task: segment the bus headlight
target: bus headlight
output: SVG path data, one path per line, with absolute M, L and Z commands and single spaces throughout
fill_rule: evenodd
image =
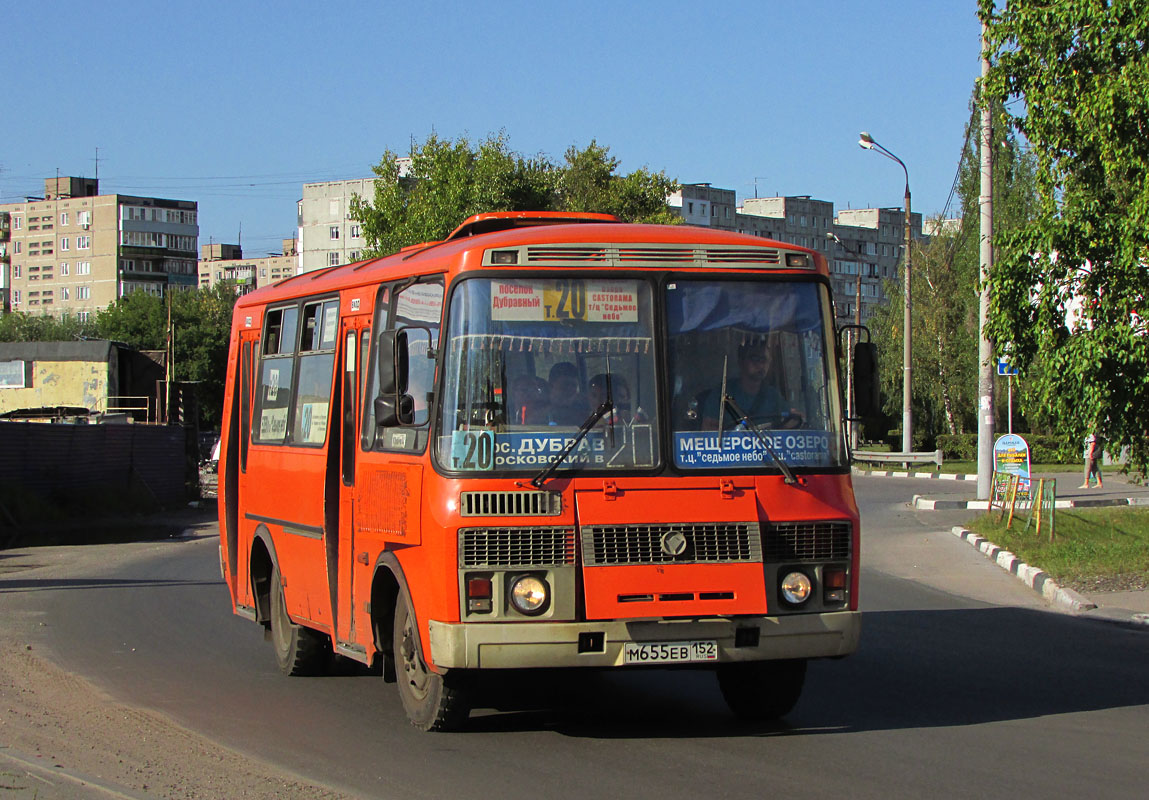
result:
M 514 580 L 511 585 L 509 595 L 511 604 L 516 611 L 524 615 L 531 616 L 542 614 L 546 611 L 549 604 L 549 589 L 545 581 L 538 577 L 531 575 L 525 575 Z
M 791 605 L 801 605 L 809 599 L 812 591 L 811 579 L 804 572 L 795 571 L 787 574 L 783 579 L 780 585 L 781 593 L 784 600 Z

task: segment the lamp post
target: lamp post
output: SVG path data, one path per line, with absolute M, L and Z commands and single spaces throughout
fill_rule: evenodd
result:
M 911 347 L 911 198 L 907 168 L 903 161 L 879 143 L 867 132 L 863 131 L 860 135 L 859 144 L 862 148 L 874 151 L 898 163 L 902 168 L 905 175 L 905 201 L 904 292 L 903 391 L 903 407 L 902 452 L 912 452 L 912 415 L 911 394 L 912 380 Z
M 827 238 L 833 240 L 848 253 L 858 256 L 856 271 L 856 293 L 854 311 L 854 321 L 855 325 L 861 326 L 862 269 L 861 252 L 854 253 L 833 231 L 827 232 Z M 851 351 L 848 355 L 847 390 L 847 416 L 851 447 L 856 449 L 858 445 L 858 433 L 856 423 L 854 419 L 853 396 L 853 360 Z M 857 335 L 856 331 L 850 331 L 849 336 L 849 342 L 852 343 Z

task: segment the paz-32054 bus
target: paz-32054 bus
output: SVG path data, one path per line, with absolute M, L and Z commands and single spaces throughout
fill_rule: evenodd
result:
M 712 669 L 729 707 L 742 717 L 771 718 L 787 713 L 800 696 L 808 659 L 844 656 L 858 647 L 859 520 L 849 469 L 828 269 L 820 253 L 778 242 L 696 227 L 623 224 L 604 214 L 504 213 L 475 216 L 445 239 L 382 258 L 299 275 L 239 298 L 234 311 L 219 472 L 221 565 L 236 613 L 265 626 L 284 673 L 317 674 L 335 653 L 382 669 L 417 728 L 458 727 L 468 716 L 476 671 L 559 667 L 630 668 L 676 665 Z M 871 385 L 873 376 L 860 369 L 856 384 Z

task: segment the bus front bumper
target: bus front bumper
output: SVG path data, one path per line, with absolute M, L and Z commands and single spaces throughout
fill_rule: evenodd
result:
M 582 622 L 447 623 L 430 620 L 431 659 L 436 668 L 482 669 L 625 666 L 625 645 L 647 643 L 714 642 L 717 646 L 717 660 L 700 664 L 764 660 L 835 657 L 847 655 L 857 650 L 861 621 L 861 612 L 842 611 L 825 613 L 687 620 L 649 620 Z

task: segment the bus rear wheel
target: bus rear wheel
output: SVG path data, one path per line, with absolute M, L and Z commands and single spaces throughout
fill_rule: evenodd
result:
M 751 721 L 765 721 L 778 719 L 789 713 L 797 703 L 803 689 L 807 663 L 805 659 L 746 662 L 724 664 L 718 668 L 717 677 L 720 690 L 730 710 L 740 719 Z
M 282 578 L 277 566 L 273 571 L 271 582 L 270 635 L 279 668 L 285 674 L 291 676 L 305 676 L 322 674 L 328 665 L 331 653 L 327 637 L 312 630 L 292 622 L 287 612 Z
M 393 629 L 393 641 L 395 668 L 400 699 L 407 715 L 413 725 L 423 731 L 442 731 L 459 729 L 466 720 L 470 710 L 466 691 L 459 673 L 440 674 L 429 669 L 423 656 L 418 628 L 406 592 L 397 597 Z

